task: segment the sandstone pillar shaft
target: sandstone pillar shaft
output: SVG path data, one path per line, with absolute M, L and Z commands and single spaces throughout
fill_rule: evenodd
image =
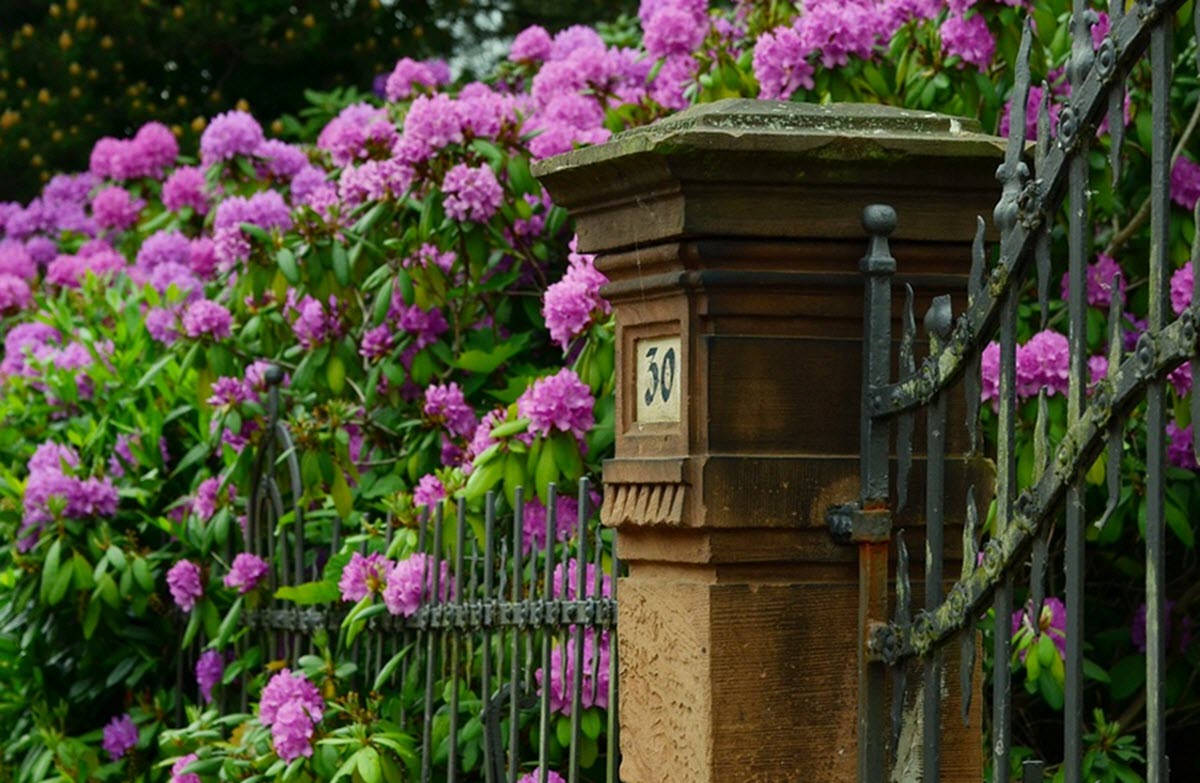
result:
M 863 284 L 858 265 L 867 245 L 859 216 L 867 203 L 890 203 L 900 216 L 892 242 L 897 284 L 914 286 L 919 317 L 935 294 L 964 292 L 976 215 L 989 215 L 999 192 L 993 177 L 1003 146 L 968 120 L 864 105 L 827 106 L 735 100 L 701 106 L 595 147 L 552 158 L 535 169 L 556 203 L 574 215 L 583 252 L 597 253 L 617 320 L 617 455 L 605 465 L 603 522 L 618 529 L 618 550 L 629 570 L 619 587 L 622 779 L 625 783 L 844 783 L 855 780 L 859 581 L 857 549 L 833 542 L 824 519 L 828 506 L 858 500 Z M 952 698 L 944 714 L 943 780 L 977 782 L 980 769 L 979 719 L 964 731 Z M 918 458 L 911 511 L 897 526 L 920 526 L 922 476 Z M 957 574 L 957 550 L 947 553 L 946 574 Z

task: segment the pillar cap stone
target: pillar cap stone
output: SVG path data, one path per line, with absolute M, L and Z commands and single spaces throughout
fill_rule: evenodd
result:
M 706 236 L 799 239 L 861 238 L 860 211 L 867 203 L 891 203 L 904 213 L 895 238 L 955 242 L 974 233 L 974 215 L 963 213 L 962 204 L 994 203 L 997 186 L 991 173 L 1003 157 L 1004 140 L 981 132 L 976 120 L 868 104 L 813 104 L 743 99 L 730 99 L 697 106 L 650 125 L 618 134 L 605 144 L 583 148 L 538 162 L 533 169 L 556 203 L 575 215 L 582 252 L 609 252 Z

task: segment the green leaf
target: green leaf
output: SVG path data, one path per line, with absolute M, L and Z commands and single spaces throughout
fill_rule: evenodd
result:
M 147 561 L 141 557 L 135 557 L 132 566 L 132 571 L 135 579 L 140 587 L 147 592 L 153 592 L 155 582 L 153 574 L 150 569 Z
M 173 353 L 168 353 L 156 361 L 149 367 L 135 386 L 134 390 L 140 390 L 144 388 L 153 381 L 162 370 L 172 361 L 176 358 Z
M 375 294 L 371 324 L 375 326 L 382 324 L 385 319 L 391 304 L 394 286 L 395 286 L 395 278 L 391 278 L 386 281 Z
M 357 766 L 358 772 L 364 783 L 380 783 L 381 775 L 378 752 L 373 746 L 368 746 L 363 748 L 356 754 L 357 758 Z
M 327 604 L 337 601 L 340 596 L 340 592 L 336 581 L 330 580 L 308 582 L 299 585 L 279 587 L 273 596 L 279 599 L 290 601 L 298 605 L 308 605 Z
M 84 638 L 90 640 L 93 636 L 101 616 L 103 604 L 100 601 L 93 599 L 89 604 L 82 627 Z
M 585 737 L 592 739 L 598 738 L 602 729 L 602 722 L 599 710 L 590 708 L 583 711 L 581 717 L 581 729 Z
M 555 457 L 555 450 L 550 442 L 546 442 L 541 451 L 535 467 L 535 492 L 544 504 L 548 503 L 548 490 L 549 484 L 554 483 L 559 477 L 559 471 Z
M 373 690 L 380 692 L 384 690 L 396 669 L 411 649 L 412 644 L 402 649 L 391 658 L 379 672 L 376 677 L 374 683 Z
M 1113 699 L 1122 700 L 1132 696 L 1145 682 L 1145 657 L 1140 654 L 1135 654 L 1126 657 L 1117 662 L 1110 670 L 1110 693 Z
M 346 247 L 340 243 L 334 243 L 332 249 L 332 265 L 335 278 L 340 285 L 345 286 L 349 286 L 351 281 L 349 260 Z
M 40 595 L 42 601 L 47 601 L 53 586 L 57 580 L 60 567 L 61 551 L 62 544 L 61 539 L 55 539 L 50 546 L 43 564 Z
M 491 439 L 502 439 L 517 434 L 525 432 L 529 423 L 529 418 L 520 418 L 513 421 L 503 423 L 493 428 L 490 433 Z
M 231 636 L 236 628 L 241 615 L 243 604 L 243 596 L 239 596 L 234 602 L 230 609 L 221 623 L 218 632 L 216 640 L 216 650 L 223 650 L 228 643 Z
M 294 254 L 290 249 L 285 247 L 280 249 L 276 255 L 276 261 L 280 271 L 289 284 L 294 285 L 299 285 L 301 278 L 300 270 Z
M 498 460 L 494 460 L 484 465 L 477 467 L 472 473 L 463 491 L 463 497 L 469 501 L 481 498 L 499 482 L 503 475 L 505 465 Z

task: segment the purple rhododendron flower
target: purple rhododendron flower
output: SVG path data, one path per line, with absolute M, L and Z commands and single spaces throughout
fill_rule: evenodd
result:
M 264 559 L 251 553 L 242 552 L 238 554 L 231 565 L 229 573 L 224 576 L 223 583 L 228 588 L 237 589 L 240 594 L 244 594 L 255 589 L 258 585 L 269 573 L 269 565 Z
M 365 556 L 356 551 L 343 570 L 338 586 L 343 601 L 358 602 L 370 594 L 382 592 L 387 581 L 392 565 L 382 554 L 375 553 Z
M 313 752 L 311 742 L 314 731 L 314 722 L 299 701 L 291 701 L 282 705 L 279 709 L 272 727 L 272 742 L 277 756 L 285 762 L 290 762 L 302 757 L 311 757 Z
M 760 98 L 788 100 L 798 88 L 812 89 L 814 85 L 813 75 L 815 71 L 808 58 L 813 52 L 811 46 L 806 43 L 794 27 L 785 26 L 761 35 L 756 42 L 753 57 L 753 71 L 760 85 Z
M 1049 635 L 1057 650 L 1060 658 L 1065 659 L 1066 649 L 1066 637 L 1065 626 L 1067 610 L 1063 602 L 1058 598 L 1050 596 L 1044 599 L 1037 627 L 1034 627 L 1031 615 L 1032 607 L 1028 605 L 1014 612 L 1011 619 L 1012 632 L 1015 636 L 1020 632 L 1036 635 L 1044 633 Z M 1030 648 L 1021 649 L 1020 658 L 1023 663 Z
M 210 121 L 201 136 L 200 143 L 201 162 L 206 166 L 229 160 L 238 155 L 247 156 L 253 155 L 265 140 L 262 128 L 250 114 L 237 110 L 221 113 Z
M 184 773 L 183 771 L 193 762 L 198 760 L 197 754 L 191 753 L 177 759 L 171 767 L 171 775 L 169 783 L 202 783 L 200 777 L 195 773 Z
M 552 339 L 566 351 L 571 341 L 582 333 L 592 322 L 597 315 L 604 315 L 611 312 L 611 306 L 600 294 L 600 288 L 608 283 L 608 279 L 594 267 L 594 256 L 575 252 L 578 238 L 572 239 L 568 270 L 560 281 L 548 287 L 544 296 L 542 312 Z
M 431 508 L 446 498 L 446 489 L 440 480 L 433 474 L 427 474 L 420 479 L 413 493 L 414 504 L 420 508 Z
M 546 547 L 547 523 L 548 512 L 546 507 L 538 498 L 531 498 L 525 502 L 522 523 L 522 551 L 527 555 L 534 551 L 544 551 Z M 578 501 L 568 495 L 558 495 L 556 503 L 555 530 L 555 541 L 567 541 L 577 532 L 578 516 Z
M 113 761 L 118 760 L 137 745 L 139 736 L 137 727 L 128 713 L 114 718 L 104 727 L 102 746 Z
M 519 779 L 516 783 L 541 783 L 542 780 L 540 767 L 535 767 L 533 771 Z M 567 783 L 565 779 L 559 774 L 552 770 L 547 770 L 546 779 L 546 783 Z
M 1194 285 L 1192 265 L 1189 263 L 1174 272 L 1170 281 L 1170 300 L 1172 309 L 1175 314 L 1179 315 L 1192 304 L 1193 290 Z
M 1200 198 L 1200 165 L 1182 154 L 1176 161 L 1172 168 L 1170 175 L 1170 194 L 1173 201 L 1180 206 L 1190 211 L 1194 210 L 1197 202 Z
M 667 57 L 675 55 L 690 55 L 704 39 L 708 31 L 707 1 L 691 2 L 684 0 L 670 0 L 666 2 L 642 3 L 639 13 L 644 31 L 643 45 L 648 55 L 654 58 Z
M 472 167 L 465 163 L 460 163 L 451 168 L 446 174 L 442 183 L 442 189 L 444 196 L 443 204 L 447 215 L 456 220 L 469 220 L 482 223 L 491 219 L 499 209 L 503 199 L 503 190 L 491 168 L 486 165 Z
M 1186 428 L 1180 428 L 1174 420 L 1166 425 L 1168 463 L 1176 467 L 1188 470 L 1196 470 L 1200 469 L 1195 459 L 1193 437 L 1193 425 L 1189 424 Z
M 1069 361 L 1069 347 L 1067 337 L 1052 330 L 1046 330 L 1036 334 L 1023 346 L 1018 347 L 1016 362 L 1016 390 L 1019 396 L 1024 398 L 1036 396 L 1043 387 L 1049 395 L 1066 394 L 1068 389 Z
M 163 185 L 161 197 L 164 205 L 170 211 L 177 212 L 185 208 L 190 208 L 199 215 L 206 215 L 210 203 L 206 180 L 201 168 L 193 166 L 184 166 L 176 169 L 168 176 Z
M 1088 306 L 1106 308 L 1111 304 L 1114 277 L 1117 281 L 1117 291 L 1123 301 L 1127 282 L 1119 264 L 1110 256 L 1100 253 L 1095 262 L 1086 267 L 1086 295 Z M 1063 301 L 1069 298 L 1069 273 L 1064 273 L 1061 285 Z
M 409 617 L 416 613 L 424 601 L 434 595 L 434 579 L 433 558 L 426 554 L 418 552 L 395 564 L 388 573 L 386 585 L 383 590 L 383 599 L 390 614 Z M 453 587 L 447 562 L 442 559 L 437 576 L 437 592 L 440 601 L 445 602 L 453 598 Z
M 387 110 L 363 102 L 346 107 L 325 126 L 319 135 L 317 143 L 319 148 L 329 151 L 335 166 L 345 166 L 356 161 L 370 159 L 386 159 L 391 157 L 391 150 L 400 137 Z
M 960 14 L 951 14 L 941 26 L 940 30 L 943 49 L 948 56 L 958 56 L 961 60 L 960 67 L 970 64 L 981 70 L 986 70 L 994 58 L 996 43 L 982 14 L 976 12 L 967 17 Z
M 218 303 L 205 299 L 199 299 L 191 304 L 183 315 L 182 322 L 184 331 L 190 338 L 210 337 L 215 340 L 227 339 L 231 336 L 232 316 L 228 309 Z
M 610 636 L 606 630 L 600 634 L 598 644 L 596 631 L 587 631 L 583 638 L 583 666 L 580 704 L 582 708 L 598 707 L 604 709 L 608 707 Z M 550 710 L 561 715 L 570 716 L 572 709 L 572 685 L 575 675 L 575 658 L 576 640 L 571 636 L 565 645 L 556 645 L 551 653 L 549 685 Z M 535 672 L 539 697 L 545 685 L 544 670 L 540 668 Z
M 523 29 L 514 39 L 509 49 L 508 59 L 514 62 L 539 63 L 545 61 L 551 54 L 552 40 L 548 32 L 542 26 L 534 25 Z
M 205 703 L 211 703 L 213 687 L 221 681 L 224 670 L 224 656 L 215 650 L 206 650 L 198 658 L 195 669 L 195 674 L 200 695 Z
M 33 305 L 33 294 L 28 283 L 22 279 L 11 275 L 0 274 L 0 313 L 6 313 L 27 309 Z
M 604 597 L 612 597 L 612 577 L 598 569 L 594 563 L 587 563 L 585 570 L 585 591 L 581 594 L 578 587 L 578 558 L 572 558 L 565 563 L 557 563 L 552 577 L 550 590 L 552 597 L 570 600 L 581 600 L 588 597 L 596 597 L 596 580 L 598 576 L 601 580 L 600 595 Z
M 203 596 L 203 587 L 201 583 L 201 571 L 198 565 L 188 560 L 180 560 L 167 572 L 167 583 L 171 594 L 176 604 L 185 612 L 190 612 L 195 606 L 197 600 Z
M 121 231 L 130 227 L 136 223 L 141 210 L 145 205 L 145 200 L 133 199 L 128 191 L 118 186 L 112 186 L 100 191 L 92 201 L 93 218 L 100 227 Z
M 416 61 L 405 56 L 399 60 L 386 80 L 384 91 L 388 100 L 394 102 L 409 99 L 413 94 L 417 85 L 432 89 L 449 80 L 449 76 L 442 63 Z
M 465 400 L 464 394 L 455 382 L 447 384 L 429 386 L 425 391 L 423 411 L 433 425 L 444 426 L 452 436 L 464 438 L 473 434 L 478 422 L 474 410 Z
M 547 436 L 554 430 L 572 433 L 579 441 L 594 424 L 594 400 L 589 389 L 573 370 L 565 368 L 554 375 L 541 378 L 522 394 L 517 403 L 519 415 L 530 420 L 529 431 L 536 435 Z
M 321 722 L 326 705 L 317 687 L 300 672 L 293 673 L 286 667 L 272 677 L 263 690 L 259 706 L 259 720 L 265 726 L 272 727 L 272 738 L 276 753 L 282 759 L 289 762 L 302 756 L 312 756 L 311 739 L 315 724 Z

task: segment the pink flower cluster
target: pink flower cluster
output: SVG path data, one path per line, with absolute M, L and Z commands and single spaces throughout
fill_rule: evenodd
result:
M 177 561 L 168 572 L 166 577 L 169 590 L 175 603 L 182 611 L 189 612 L 193 610 L 198 600 L 203 596 L 204 590 L 201 578 L 201 569 L 197 564 L 185 559 Z
M 90 158 L 90 173 L 98 179 L 121 181 L 145 178 L 161 179 L 165 170 L 174 165 L 179 155 L 178 144 L 172 131 L 161 123 L 151 122 L 142 126 L 132 139 L 101 138 L 94 146 Z
M 113 761 L 118 760 L 137 745 L 139 738 L 139 733 L 136 725 L 129 714 L 125 714 L 113 718 L 104 728 L 102 746 Z
M 311 742 L 315 725 L 323 719 L 325 703 L 317 687 L 300 672 L 293 673 L 285 667 L 271 678 L 263 690 L 259 705 L 259 719 L 262 725 L 272 729 L 272 739 L 276 755 L 287 763 L 301 757 L 311 757 L 313 751 Z
M 1069 349 L 1067 337 L 1050 329 L 1035 334 L 1026 344 L 1016 346 L 1016 392 L 1019 400 L 1036 396 L 1044 388 L 1048 395 L 1066 394 L 1068 390 L 1069 362 Z M 983 352 L 981 359 L 981 399 L 998 407 L 1000 366 L 999 343 L 992 342 Z
M 118 494 L 112 480 L 102 477 L 81 477 L 81 458 L 73 448 L 46 441 L 38 446 L 28 463 L 29 475 L 25 483 L 22 520 L 19 533 L 18 548 L 24 552 L 35 544 L 43 528 L 60 516 L 65 518 L 82 519 L 98 516 L 110 517 L 116 514 L 118 503 Z
M 548 287 L 544 296 L 542 312 L 552 339 L 566 351 L 571 341 L 584 332 L 595 319 L 611 312 L 611 306 L 600 294 L 600 288 L 608 283 L 608 279 L 594 267 L 594 255 L 581 254 L 576 251 L 578 237 L 574 237 L 571 243 L 568 270 L 560 281 Z
M 606 631 L 597 634 L 594 630 L 583 634 L 583 662 L 580 706 L 584 708 L 597 707 L 605 710 L 608 706 L 610 675 L 610 634 Z M 552 652 L 548 687 L 551 711 L 566 716 L 571 715 L 573 694 L 572 687 L 575 675 L 575 639 L 571 635 L 565 645 L 557 645 Z M 539 696 L 547 685 L 543 670 L 539 668 L 535 673 Z
M 414 615 L 425 602 L 433 600 L 435 594 L 433 558 L 423 553 L 418 552 L 395 564 L 388 573 L 386 583 L 382 593 L 385 605 L 391 614 L 407 617 Z M 437 601 L 446 602 L 453 599 L 453 586 L 447 562 L 443 558 L 437 571 Z
M 553 431 L 568 432 L 581 442 L 585 434 L 594 424 L 594 400 L 590 390 L 573 370 L 564 368 L 556 374 L 538 379 L 522 394 L 517 403 L 519 415 L 530 420 L 529 431 L 538 436 L 547 436 Z
M 359 602 L 368 595 L 382 593 L 390 572 L 392 565 L 382 554 L 374 553 L 365 556 L 356 551 L 344 568 L 338 585 L 342 600 L 348 602 Z
M 207 650 L 199 656 L 195 668 L 195 674 L 200 695 L 205 703 L 211 703 L 213 688 L 221 681 L 224 671 L 224 656 L 215 650 Z
M 434 425 L 444 427 L 451 436 L 458 438 L 465 438 L 473 434 L 479 422 L 473 409 L 466 401 L 462 390 L 457 383 L 452 382 L 448 384 L 431 385 L 425 391 L 424 413 Z
M 237 589 L 240 594 L 245 594 L 255 589 L 268 574 L 270 570 L 268 563 L 262 558 L 251 553 L 242 552 L 238 554 L 231 565 L 230 570 L 224 577 L 223 582 L 227 588 Z
M 1106 308 L 1111 304 L 1115 280 L 1120 300 L 1124 300 L 1126 281 L 1119 264 L 1110 256 L 1100 253 L 1095 262 L 1087 266 L 1086 275 L 1087 291 L 1086 295 L 1088 306 Z M 1061 286 L 1063 300 L 1067 300 L 1069 296 L 1068 274 L 1063 275 Z

